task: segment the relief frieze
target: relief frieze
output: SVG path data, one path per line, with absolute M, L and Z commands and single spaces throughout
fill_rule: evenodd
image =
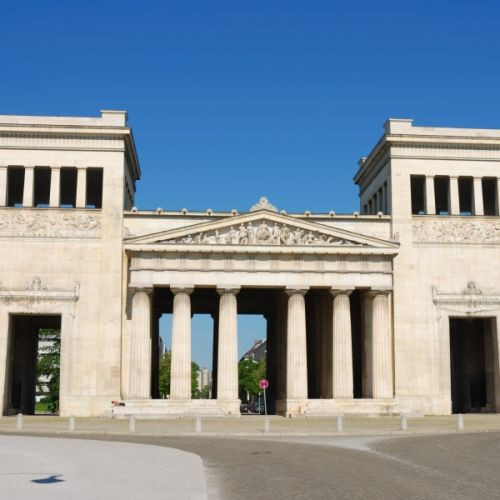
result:
M 52 238 L 63 237 L 86 238 L 96 238 L 100 237 L 101 219 L 99 214 L 93 214 L 71 213 L 70 211 L 50 212 L 25 212 L 10 210 L 8 212 L 0 213 L 0 237 L 47 237 Z
M 214 245 L 270 245 L 293 246 L 362 246 L 364 244 L 322 233 L 318 231 L 311 231 L 281 223 L 262 220 L 254 223 L 250 222 L 236 226 L 232 226 L 226 229 L 192 233 L 182 237 L 163 241 L 166 244 L 191 244 Z
M 500 244 L 500 223 L 499 221 L 451 219 L 447 218 L 442 220 L 414 220 L 412 225 L 413 231 L 413 241 L 419 243 L 451 243 L 474 244 Z

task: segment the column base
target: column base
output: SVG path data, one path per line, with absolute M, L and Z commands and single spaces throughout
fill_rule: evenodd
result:
M 136 400 L 123 400 L 124 406 L 111 407 L 106 411 L 106 415 L 116 418 L 126 418 L 132 415 L 142 418 L 191 417 L 196 416 L 215 417 L 240 416 L 240 400 L 229 400 L 179 399 L 175 400 L 167 399 L 138 399 Z
M 302 400 L 282 400 L 276 401 L 276 413 L 288 417 L 296 417 L 300 416 L 309 417 L 330 417 L 340 415 L 362 415 L 367 416 L 390 415 L 396 414 L 400 412 L 399 402 L 394 399 L 304 399 Z

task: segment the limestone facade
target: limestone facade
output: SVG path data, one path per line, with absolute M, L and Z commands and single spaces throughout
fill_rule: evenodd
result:
M 499 319 L 500 297 L 499 245 L 500 131 L 414 127 L 410 120 L 388 120 L 383 136 L 367 158 L 362 159 L 354 181 L 360 186 L 361 211 L 350 215 L 281 212 L 264 197 L 246 212 L 139 211 L 134 206 L 135 189 L 141 173 L 132 134 L 124 112 L 102 111 L 99 118 L 0 116 L 0 399 L 5 413 L 23 410 L 28 401 L 34 378 L 23 367 L 24 317 L 41 326 L 47 320 L 61 327 L 60 411 L 62 415 L 239 415 L 237 314 L 263 314 L 268 322 L 267 349 L 270 409 L 279 414 L 299 415 L 372 414 L 401 412 L 444 415 L 453 411 L 500 411 Z M 191 400 L 192 314 L 210 313 L 214 320 L 214 338 L 212 399 Z M 172 313 L 172 347 L 170 399 L 159 399 L 157 373 L 159 318 L 164 313 Z M 125 402 L 125 406 L 111 407 L 116 400 Z

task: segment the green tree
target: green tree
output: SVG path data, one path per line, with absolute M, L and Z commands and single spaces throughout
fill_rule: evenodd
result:
M 170 395 L 171 358 L 171 351 L 167 351 L 161 356 L 159 367 L 159 391 L 162 398 L 165 398 Z M 193 398 L 200 398 L 200 391 L 198 390 L 197 375 L 199 371 L 199 366 L 195 362 L 191 362 L 191 392 Z
M 201 394 L 198 388 L 198 373 L 200 369 L 196 362 L 192 362 L 191 365 L 191 386 L 192 398 L 196 399 L 200 399 L 200 394 Z
M 38 338 L 39 342 L 39 347 L 37 367 L 37 380 L 36 384 L 39 392 L 46 394 L 43 400 L 47 407 L 52 413 L 57 413 L 59 406 L 60 366 L 60 348 L 61 344 L 60 331 L 55 329 L 40 329 Z
M 162 398 L 166 398 L 170 393 L 170 383 L 171 361 L 171 351 L 166 351 L 162 356 L 160 360 L 159 369 L 159 391 Z
M 239 384 L 239 396 L 242 401 L 250 401 L 252 397 L 256 397 L 261 391 L 258 382 L 266 376 L 266 364 L 264 360 L 256 361 L 250 358 L 245 358 L 238 363 Z

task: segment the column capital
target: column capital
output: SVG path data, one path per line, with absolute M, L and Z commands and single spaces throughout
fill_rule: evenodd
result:
M 151 286 L 129 285 L 129 289 L 132 294 L 135 294 L 141 292 L 145 293 L 149 296 L 153 294 L 154 288 Z
M 238 294 L 241 288 L 242 287 L 236 286 L 222 286 L 216 288 L 218 294 L 222 296 L 223 295 L 227 294 L 236 295 Z
M 329 290 L 330 292 L 334 297 L 340 295 L 345 295 L 349 296 L 354 290 L 354 288 L 330 288 Z
M 288 287 L 285 289 L 285 293 L 289 296 L 296 295 L 298 294 L 303 296 L 304 295 L 309 291 L 309 287 Z
M 194 291 L 194 285 L 178 285 L 174 286 L 169 287 L 174 295 L 180 294 L 184 294 L 189 295 Z

